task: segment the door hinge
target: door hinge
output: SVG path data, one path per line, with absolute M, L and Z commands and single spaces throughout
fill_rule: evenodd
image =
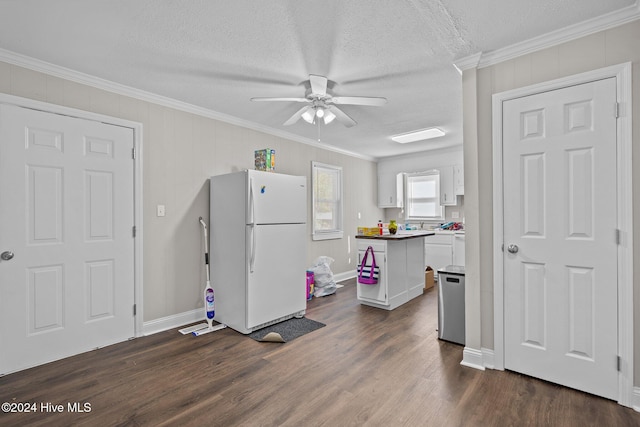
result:
M 620 116 L 620 105 L 617 101 L 614 106 L 614 112 L 615 118 L 619 118 Z
M 617 246 L 621 244 L 621 233 L 620 229 L 616 229 L 615 236 Z
M 134 159 L 135 161 L 136 157 L 136 150 L 134 146 L 132 149 L 132 159 Z
M 622 362 L 621 361 L 621 357 L 619 356 L 617 356 L 617 371 L 620 372 L 621 370 L 621 366 Z
M 135 316 L 137 313 L 137 306 L 135 303 L 133 306 L 133 315 Z
M 132 228 L 132 235 L 135 239 L 136 235 L 136 228 L 135 224 Z

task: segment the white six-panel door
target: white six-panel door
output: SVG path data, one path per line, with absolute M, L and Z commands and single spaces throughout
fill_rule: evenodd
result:
M 0 252 L 13 254 L 12 258 L 0 262 L 0 374 L 8 373 L 134 337 L 134 243 L 132 228 L 134 223 L 133 168 L 133 129 L 3 104 L 0 108 Z
M 618 397 L 617 349 L 618 323 L 617 299 L 616 184 L 616 119 L 614 113 L 616 98 L 616 80 L 612 78 L 506 101 L 503 110 L 504 219 L 504 314 L 505 368 L 613 399 Z

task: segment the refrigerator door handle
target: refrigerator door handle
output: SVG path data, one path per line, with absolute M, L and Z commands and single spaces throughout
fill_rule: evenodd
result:
M 254 203 L 253 182 L 252 178 L 249 178 L 249 207 L 248 205 L 249 212 L 248 225 L 250 226 L 251 236 L 250 261 L 250 273 L 254 273 L 255 257 L 256 239 L 255 220 Z
M 248 224 L 253 225 L 255 225 L 254 203 L 253 184 L 252 178 L 249 178 L 249 207 L 248 205 L 249 213 Z
M 250 273 L 254 273 L 255 257 L 256 239 L 256 235 L 255 224 L 250 224 L 251 236 L 251 240 L 250 261 Z

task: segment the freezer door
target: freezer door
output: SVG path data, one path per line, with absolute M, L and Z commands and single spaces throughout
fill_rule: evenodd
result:
M 247 226 L 248 249 L 247 318 L 247 330 L 255 327 L 301 311 L 306 309 L 306 247 L 305 243 L 306 235 L 306 224 L 277 224 L 267 225 Z
M 306 205 L 307 195 L 306 176 L 295 176 L 258 171 L 248 171 L 249 198 L 247 224 L 278 224 L 307 223 L 307 212 Z

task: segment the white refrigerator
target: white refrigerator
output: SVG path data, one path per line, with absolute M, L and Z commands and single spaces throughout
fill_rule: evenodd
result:
M 210 255 L 211 279 L 215 297 L 215 320 L 243 334 L 247 334 L 261 328 L 295 316 L 302 317 L 306 309 L 306 290 L 307 190 L 306 177 L 251 170 L 210 177 Z

